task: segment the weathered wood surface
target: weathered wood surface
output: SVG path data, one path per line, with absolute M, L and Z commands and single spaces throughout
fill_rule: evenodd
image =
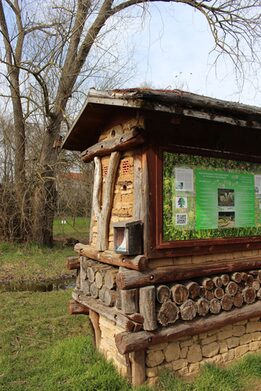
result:
M 113 198 L 114 190 L 118 168 L 120 161 L 120 152 L 112 152 L 109 161 L 108 172 L 104 181 L 104 185 L 102 190 L 101 167 L 101 163 L 99 158 L 97 157 L 94 158 L 95 167 L 94 176 L 93 201 L 93 210 L 97 220 L 98 228 L 97 244 L 96 247 L 98 251 L 103 251 L 107 250 L 108 246 L 109 226 L 109 221 L 113 202 Z M 101 201 L 101 191 L 102 193 L 102 204 Z
M 248 304 L 252 304 L 255 301 L 256 297 L 256 292 L 254 288 L 250 287 L 247 287 L 243 289 L 242 293 L 244 300 L 244 302 Z
M 127 269 L 121 270 L 117 276 L 117 286 L 121 289 L 127 289 L 162 283 L 171 283 L 175 281 L 185 280 L 203 276 L 226 272 L 232 272 L 236 270 L 248 270 L 261 267 L 261 257 L 256 257 L 256 258 L 241 260 L 240 261 L 212 263 L 196 265 L 180 266 L 174 266 L 164 267 L 149 271 L 142 272 Z
M 144 138 L 141 134 L 141 129 L 135 128 L 130 131 L 110 139 L 101 141 L 90 147 L 86 150 L 81 153 L 81 159 L 85 162 L 89 162 L 95 157 L 100 156 L 105 156 L 110 154 L 113 152 L 126 150 L 142 144 L 144 143 Z
M 196 317 L 197 312 L 197 308 L 196 304 L 193 300 L 189 299 L 188 298 L 180 307 L 180 316 L 182 319 L 187 321 L 188 320 L 190 321 Z
M 70 315 L 76 315 L 81 314 L 88 315 L 89 313 L 89 308 L 79 303 L 73 299 L 71 299 L 68 304 L 68 311 Z
M 199 298 L 196 303 L 197 307 L 197 311 L 199 315 L 199 316 L 203 316 L 203 317 L 207 315 L 209 311 L 210 307 L 209 301 L 203 298 Z
M 226 294 L 222 297 L 221 302 L 221 308 L 225 311 L 230 311 L 232 309 L 233 305 L 233 297 L 228 294 Z
M 131 319 L 131 317 L 125 315 L 114 307 L 108 307 L 91 297 L 87 297 L 80 292 L 74 291 L 72 294 L 73 299 L 79 303 L 85 306 L 91 310 L 106 318 L 121 327 L 127 331 L 135 332 L 140 330 L 142 327 L 142 323 L 139 323 L 135 320 Z M 139 314 L 139 320 L 142 320 L 143 318 L 141 314 Z
M 220 301 L 216 298 L 212 298 L 214 299 L 210 300 L 209 305 L 209 309 L 212 314 L 219 314 L 221 311 L 221 305 Z
M 78 256 L 71 256 L 67 258 L 67 269 L 70 270 L 75 270 L 80 269 L 80 261 Z
M 131 289 L 129 290 L 122 290 L 120 291 L 121 299 L 121 307 L 122 311 L 126 314 L 130 314 L 137 313 L 138 311 L 138 289 Z
M 140 350 L 142 351 L 137 352 L 133 352 L 130 354 L 131 370 L 132 385 L 135 387 L 141 385 L 145 382 L 146 378 L 146 374 L 145 369 L 146 368 L 145 363 L 145 351 Z
M 185 302 L 188 298 L 189 294 L 189 292 L 185 285 L 180 284 L 176 284 L 171 287 L 171 292 L 172 298 L 175 303 L 180 305 L 181 304 Z
M 216 288 L 221 288 L 223 286 L 223 282 L 221 276 L 217 276 L 213 277 L 213 282 Z
M 118 271 L 118 269 L 110 269 L 106 271 L 104 278 L 104 286 L 109 289 L 112 289 L 116 287 L 116 278 Z
M 243 304 L 244 300 L 243 296 L 241 292 L 238 292 L 233 298 L 233 305 L 237 308 L 241 308 Z
M 142 350 L 154 345 L 179 339 L 179 338 L 191 336 L 217 329 L 233 323 L 256 317 L 261 316 L 261 309 L 260 302 L 256 302 L 256 303 L 237 309 L 206 318 L 201 318 L 188 322 L 176 323 L 175 325 L 163 328 L 155 332 L 143 331 L 132 333 L 123 332 L 115 336 L 116 345 L 120 353 L 123 354 L 130 352 Z
M 163 302 L 157 315 L 157 319 L 160 324 L 164 326 L 169 325 L 167 324 L 175 323 L 179 316 L 179 309 L 175 303 L 170 300 L 168 300 Z
M 194 300 L 195 299 L 200 296 L 200 286 L 197 282 L 191 281 L 186 283 L 186 287 L 188 291 L 189 295 L 190 298 Z
M 170 296 L 171 296 L 171 292 L 168 286 L 164 285 L 159 285 L 156 289 L 156 297 L 158 302 L 162 304 L 163 303 L 168 300 L 169 300 Z
M 139 293 L 139 304 L 140 312 L 144 318 L 144 330 L 156 330 L 157 328 L 156 312 L 155 305 L 155 299 L 156 301 L 155 292 L 155 286 L 148 286 L 146 287 L 140 288 Z
M 99 349 L 101 338 L 101 332 L 99 322 L 99 314 L 96 312 L 90 309 L 89 312 L 89 318 L 92 324 L 94 330 L 95 344 L 96 348 Z
M 139 271 L 145 270 L 147 266 L 147 258 L 143 255 L 138 255 L 133 257 L 129 256 L 130 257 L 119 254 L 117 254 L 112 251 L 107 250 L 103 252 L 100 252 L 91 245 L 86 245 L 81 243 L 77 243 L 74 247 L 74 250 L 80 254 L 80 255 L 88 257 L 100 262 L 103 263 L 116 266 L 119 266 Z

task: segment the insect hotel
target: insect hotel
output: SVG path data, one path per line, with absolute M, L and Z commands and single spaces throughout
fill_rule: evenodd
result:
M 96 347 L 135 385 L 155 382 L 161 370 L 167 368 L 180 375 L 195 374 L 203 363 L 228 363 L 248 352 L 258 351 L 261 347 L 261 153 L 261 108 L 227 102 L 176 90 L 170 91 L 132 89 L 100 92 L 91 89 L 86 104 L 65 140 L 63 148 L 80 151 L 83 162 L 94 162 L 94 176 L 92 210 L 89 244 L 75 244 L 75 250 L 80 256 L 68 259 L 68 268 L 77 270 L 77 282 L 69 307 L 72 314 L 81 313 L 89 314 L 95 337 Z

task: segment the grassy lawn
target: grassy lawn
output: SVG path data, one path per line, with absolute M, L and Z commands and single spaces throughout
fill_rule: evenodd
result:
M 106 363 L 103 358 L 93 349 L 87 316 L 71 316 L 67 314 L 67 304 L 71 294 L 71 291 L 58 291 L 46 293 L 33 293 L 27 292 L 1 293 L 0 320 L 0 391 L 130 391 L 134 389 L 116 373 L 111 363 Z M 178 379 L 168 372 L 162 374 L 158 384 L 154 388 L 140 387 L 135 390 L 144 391 L 234 391 L 246 390 L 257 391 L 261 389 L 261 355 L 250 355 L 229 368 L 221 369 L 211 365 L 204 367 L 199 376 L 188 382 Z
M 54 237 L 57 239 L 74 238 L 80 241 L 84 241 L 85 243 L 88 239 L 89 235 L 89 227 L 90 219 L 85 217 L 78 217 L 74 219 L 75 218 L 69 217 L 65 217 L 67 218 L 56 218 L 54 221 L 53 227 L 54 233 Z
M 67 256 L 76 255 L 73 250 L 73 246 L 69 247 L 64 247 L 58 246 L 51 249 L 47 248 L 43 248 L 33 245 L 29 245 L 6 243 L 0 243 L 0 280 L 27 280 L 38 281 L 48 279 L 53 279 L 60 278 L 63 276 L 73 274 L 66 269 L 66 262 Z

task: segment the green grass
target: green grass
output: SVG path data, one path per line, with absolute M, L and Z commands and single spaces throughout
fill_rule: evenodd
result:
M 78 217 L 74 219 L 75 218 L 69 217 L 65 217 L 67 218 L 55 218 L 53 226 L 53 233 L 55 238 L 57 239 L 74 238 L 80 241 L 82 240 L 87 241 L 89 236 L 89 227 L 90 219 L 85 217 Z M 66 220 L 66 224 L 62 224 L 62 220 Z
M 17 281 L 24 280 L 38 281 L 48 279 L 55 279 L 67 275 L 72 275 L 66 268 L 66 260 L 69 255 L 76 255 L 73 250 L 73 246 L 67 247 L 56 246 L 51 249 L 47 248 L 43 248 L 35 245 L 30 245 L 7 243 L 0 243 L 0 280 L 13 280 Z
M 1 293 L 0 320 L 0 391 L 129 391 L 134 390 L 125 380 L 119 376 L 112 365 L 106 362 L 101 355 L 97 353 L 93 347 L 86 316 L 71 316 L 67 314 L 67 304 L 72 291 L 57 291 L 46 293 L 35 293 L 25 292 Z M 261 389 L 261 355 L 256 354 L 247 356 L 235 364 L 226 368 L 218 368 L 213 365 L 204 365 L 200 375 L 189 381 L 179 379 L 169 372 L 162 373 L 157 385 L 151 388 L 144 386 L 136 388 L 136 391 L 245 391 L 250 390 L 256 391 Z

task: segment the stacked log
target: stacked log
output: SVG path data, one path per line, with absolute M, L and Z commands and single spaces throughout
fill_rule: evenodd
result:
M 76 289 L 81 290 L 84 295 L 94 297 L 92 298 L 98 299 L 105 305 L 109 307 L 114 306 L 117 300 L 118 293 L 116 289 L 116 276 L 119 269 L 115 267 L 106 265 L 83 256 L 79 257 L 80 265 L 79 281 Z
M 80 257 L 80 267 L 77 259 L 69 259 L 71 266 L 77 268 L 77 288 L 85 295 L 98 300 L 107 307 L 116 307 L 123 319 L 127 319 L 138 326 L 134 326 L 135 331 L 142 329 L 150 331 L 156 330 L 160 326 L 164 327 L 173 324 L 178 320 L 187 322 L 199 317 L 218 314 L 222 311 L 229 311 L 234 308 L 240 308 L 261 299 L 261 270 L 253 270 L 249 272 L 235 272 L 202 278 L 198 278 L 193 281 L 183 281 L 170 284 L 157 284 L 138 288 L 134 287 L 129 289 L 117 289 L 116 279 L 119 269 L 84 257 Z M 136 317 L 132 321 L 131 317 Z M 118 321 L 120 322 L 120 315 Z

